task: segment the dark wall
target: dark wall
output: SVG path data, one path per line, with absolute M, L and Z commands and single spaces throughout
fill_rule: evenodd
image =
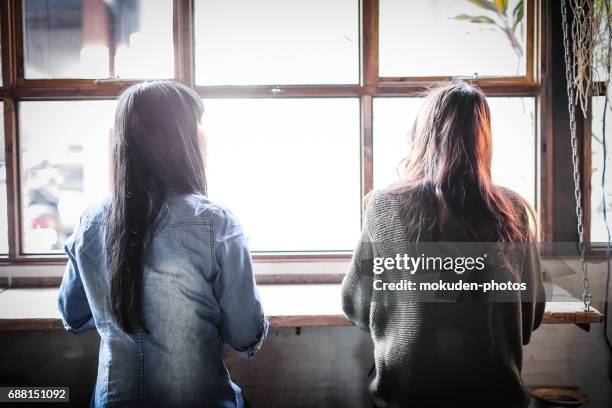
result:
M 0 332 L 0 385 L 25 386 L 70 386 L 70 406 L 79 407 L 88 406 L 96 376 L 99 338 L 96 331 L 76 336 L 70 333 L 58 330 L 49 331 L 28 331 Z M 66 403 L 55 405 L 67 407 Z
M 233 378 L 243 389 L 247 399 L 254 408 L 300 408 L 304 407 L 331 408 L 352 408 L 369 407 L 366 376 L 372 363 L 372 347 L 368 334 L 354 327 L 313 327 L 300 329 L 272 329 L 265 345 L 253 360 L 247 361 L 230 352 L 225 357 Z M 78 336 L 59 331 L 38 331 L 34 332 L 3 332 L 0 336 L 0 383 L 18 385 L 70 385 L 72 406 L 87 406 L 96 375 L 98 338 L 94 332 Z M 572 385 L 580 386 L 591 398 L 592 402 L 586 407 L 601 408 L 612 406 L 612 396 L 608 368 L 609 356 L 602 337 L 601 325 L 593 325 L 592 331 L 588 333 L 573 325 L 545 325 L 535 332 L 530 345 L 525 348 L 523 377 L 528 385 L 543 384 Z

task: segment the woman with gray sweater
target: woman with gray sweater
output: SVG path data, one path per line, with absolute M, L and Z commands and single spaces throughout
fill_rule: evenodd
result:
M 489 108 L 483 92 L 473 86 L 459 82 L 442 86 L 429 93 L 414 124 L 411 149 L 401 181 L 385 189 L 372 193 L 367 201 L 362 233 L 342 288 L 344 313 L 354 324 L 370 332 L 374 345 L 374 366 L 371 374 L 370 391 L 375 407 L 527 407 L 531 398 L 521 379 L 522 349 L 541 322 L 545 299 L 541 276 L 541 268 L 532 225 L 535 218 L 530 206 L 514 192 L 494 185 L 491 179 L 492 143 Z

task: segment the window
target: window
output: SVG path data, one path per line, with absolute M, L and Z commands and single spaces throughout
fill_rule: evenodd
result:
M 25 77 L 30 79 L 45 78 L 107 78 L 111 77 L 130 78 L 173 78 L 174 72 L 172 18 L 172 0 L 123 0 L 110 2 L 102 0 L 24 0 L 24 25 Z
M 7 190 L 6 167 L 5 154 L 4 149 L 0 149 L 0 256 L 8 254 L 8 225 L 7 202 Z M 4 141 L 4 117 L 3 114 L 0 118 L 0 140 Z M 0 102 L 0 112 L 4 110 L 3 102 Z
M 608 240 L 608 233 L 604 216 L 604 197 L 605 199 L 605 207 L 607 211 L 607 224 L 612 230 L 612 184 L 610 174 L 612 171 L 612 106 L 610 102 L 605 106 L 605 96 L 597 96 L 592 98 L 591 164 L 591 224 L 590 237 L 591 243 L 597 246 L 606 245 Z M 606 150 L 606 167 L 605 184 L 602 186 L 604 152 L 604 139 Z M 605 120 L 605 139 L 603 131 L 604 109 L 607 109 Z
M 380 48 L 380 77 L 415 77 L 458 76 L 476 77 L 526 76 L 526 9 L 524 0 L 504 1 L 431 0 L 380 0 L 379 24 Z
M 352 249 L 360 227 L 359 138 L 359 104 L 356 98 L 329 98 L 325 99 L 210 99 L 204 101 L 206 111 L 203 122 L 208 140 L 207 176 L 210 197 L 233 211 L 245 227 L 251 249 L 257 251 L 323 251 Z
M 80 214 L 89 205 L 105 196 L 109 192 L 110 156 L 109 138 L 113 123 L 115 101 L 36 101 L 21 103 L 19 107 L 21 128 L 20 139 L 23 249 L 24 253 L 44 253 L 63 252 L 63 244 L 78 222 Z
M 263 0 L 259 1 L 245 0 L 195 0 L 195 37 L 196 83 L 200 85 L 273 85 L 296 84 L 354 84 L 359 82 L 359 0 Z
M 517 192 L 535 206 L 536 168 L 535 134 L 535 98 L 488 97 L 488 102 L 490 106 L 493 138 L 493 179 L 496 184 L 509 188 Z M 422 102 L 422 98 L 374 98 L 374 141 L 373 145 L 374 167 L 374 187 L 383 187 L 399 179 L 403 159 L 407 157 L 409 147 L 408 140 L 412 125 Z
M 534 34 L 534 1 L 524 0 L 501 2 L 458 0 L 260 0 L 24 0 L 14 2 L 15 14 L 1 7 L 5 31 L 3 58 L 12 66 L 1 90 L 7 108 L 3 119 L 19 150 L 8 149 L 9 174 L 16 175 L 7 179 L 4 156 L 0 156 L 0 255 L 7 254 L 2 262 L 49 262 L 63 253 L 63 245 L 85 207 L 108 194 L 110 175 L 109 140 L 117 98 L 125 87 L 141 79 L 174 79 L 190 86 L 204 99 L 205 111 L 202 121 L 208 140 L 208 181 L 210 198 L 236 214 L 242 223 L 256 257 L 268 259 L 349 257 L 359 234 L 363 197 L 397 179 L 398 162 L 407 154 L 407 136 L 421 101 L 421 92 L 439 77 L 468 76 L 487 93 L 493 114 L 494 140 L 494 180 L 535 202 L 540 183 L 536 180 L 538 151 L 535 113 L 541 85 L 532 80 L 539 36 Z M 17 222 L 7 233 L 7 209 Z

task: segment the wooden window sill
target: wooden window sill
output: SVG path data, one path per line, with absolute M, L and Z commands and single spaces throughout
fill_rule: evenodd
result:
M 277 328 L 319 326 L 347 326 L 351 324 L 344 316 L 341 309 L 340 284 L 310 284 L 276 285 L 259 285 L 260 294 L 271 326 Z M 0 330 L 31 330 L 64 329 L 57 308 L 57 288 L 36 288 L 34 289 L 6 289 L 0 293 Z M 557 285 L 552 285 L 550 289 L 554 295 L 555 301 L 547 303 L 543 323 L 548 324 L 583 324 L 602 322 L 602 314 L 594 309 L 586 312 L 581 301 L 572 297 Z

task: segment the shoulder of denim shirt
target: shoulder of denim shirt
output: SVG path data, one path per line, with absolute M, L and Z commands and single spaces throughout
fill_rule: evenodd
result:
M 104 224 L 110 207 L 110 197 L 106 197 L 93 203 L 84 210 L 81 214 L 77 225 L 64 244 L 64 251 L 67 253 L 73 250 L 74 245 L 78 243 L 81 245 L 81 249 L 87 247 L 94 242 L 83 238 L 92 231 L 96 235 Z
M 108 213 L 110 208 L 111 200 L 110 196 L 106 196 L 98 201 L 90 204 L 83 212 L 80 218 L 79 225 L 80 223 L 81 228 L 87 228 L 93 225 L 97 225 L 105 223 Z
M 241 224 L 233 213 L 223 206 L 211 201 L 205 196 L 201 194 L 186 194 L 182 195 L 169 195 L 166 199 L 160 210 L 156 227 L 156 230 L 194 224 L 204 224 L 213 225 L 218 231 L 237 230 L 241 229 Z M 111 204 L 111 197 L 109 196 L 88 207 L 82 214 L 79 224 L 82 231 L 104 224 L 107 218 Z
M 189 224 L 206 224 L 213 225 L 215 229 L 219 231 L 234 230 L 240 228 L 240 223 L 234 214 L 225 207 L 210 200 L 205 196 L 201 194 L 187 194 L 183 195 L 173 195 L 168 197 L 159 217 L 158 229 Z

